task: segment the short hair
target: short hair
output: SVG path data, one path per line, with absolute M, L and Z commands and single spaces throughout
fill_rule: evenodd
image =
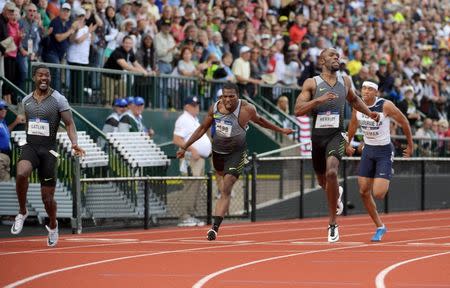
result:
M 224 89 L 231 90 L 235 90 L 236 93 L 239 97 L 239 90 L 238 86 L 234 83 L 230 82 L 226 82 L 223 86 L 222 90 L 226 90 Z
M 33 75 L 34 77 L 37 72 L 37 70 L 42 69 L 50 70 L 49 67 L 44 64 L 39 64 L 35 66 L 34 66 L 33 71 Z
M 124 38 L 122 39 L 122 43 L 126 42 L 124 41 L 128 39 L 129 39 L 133 41 L 134 41 L 132 37 L 128 35 L 124 36 Z

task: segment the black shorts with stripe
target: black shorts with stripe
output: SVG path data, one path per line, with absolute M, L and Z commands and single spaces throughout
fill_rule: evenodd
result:
M 32 165 L 33 169 L 37 169 L 41 185 L 46 186 L 54 187 L 56 185 L 57 169 L 58 158 L 50 152 L 52 150 L 56 152 L 57 150 L 56 145 L 34 145 L 29 143 L 21 147 L 21 153 L 19 161 L 25 160 L 29 161 Z
M 345 147 L 345 140 L 340 131 L 336 131 L 338 132 L 326 136 L 322 136 L 312 135 L 311 139 L 312 141 L 312 157 L 313 165 L 314 169 L 317 174 L 325 174 L 326 170 L 326 162 L 328 157 L 333 156 L 340 160 L 341 160 L 344 155 Z
M 213 163 L 214 167 L 217 172 L 223 172 L 223 174 L 230 174 L 238 178 L 240 174 L 241 174 L 246 163 L 248 163 L 247 158 L 247 149 L 236 151 L 231 153 L 225 154 L 218 153 L 213 151 L 212 157 L 213 159 Z

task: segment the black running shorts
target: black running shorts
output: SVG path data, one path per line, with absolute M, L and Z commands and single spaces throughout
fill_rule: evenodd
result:
M 57 173 L 57 162 L 58 158 L 49 151 L 51 150 L 56 151 L 56 146 L 42 145 L 37 145 L 27 144 L 21 147 L 21 155 L 19 161 L 24 160 L 31 162 L 33 169 L 37 169 L 41 185 L 46 186 L 54 187 L 56 185 Z
M 312 155 L 313 167 L 317 175 L 325 174 L 326 170 L 326 162 L 328 157 L 333 156 L 340 160 L 341 160 L 344 154 L 345 148 L 345 140 L 342 135 L 340 131 L 333 134 L 325 136 L 312 136 Z
M 224 175 L 229 174 L 233 175 L 238 178 L 242 172 L 244 167 L 247 162 L 247 154 L 246 150 L 233 152 L 228 154 L 224 154 L 218 153 L 213 151 L 212 157 L 213 159 L 213 163 L 214 167 L 217 172 L 223 172 Z

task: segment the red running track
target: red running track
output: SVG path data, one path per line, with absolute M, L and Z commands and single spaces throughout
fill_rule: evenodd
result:
M 326 218 L 235 224 L 225 221 L 220 231 L 217 241 L 211 242 L 206 241 L 206 228 L 178 228 L 128 231 L 124 232 L 94 233 L 78 235 L 63 235 L 56 248 L 47 248 L 44 237 L 11 238 L 0 242 L 0 286 L 13 287 L 193 287 L 375 287 L 450 287 L 450 210 L 408 213 L 394 213 L 381 216 L 389 230 L 381 243 L 370 243 L 375 228 L 367 215 L 343 217 L 339 219 L 341 239 L 339 243 L 326 243 L 327 223 Z

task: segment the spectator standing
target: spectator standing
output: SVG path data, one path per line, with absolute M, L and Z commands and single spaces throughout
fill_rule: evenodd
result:
M 106 46 L 104 54 L 104 63 L 109 58 L 112 52 L 116 49 L 117 45 L 116 39 L 119 32 L 118 28 L 116 24 L 115 14 L 115 10 L 113 6 L 108 6 L 105 11 L 105 17 L 104 21 L 105 25 L 105 36 Z
M 8 103 L 3 100 L 0 100 L 0 182 L 4 181 L 8 181 L 10 178 L 10 163 L 11 157 L 10 132 L 19 124 L 25 124 L 25 119 L 23 115 L 18 115 L 13 123 L 7 125 L 5 118 L 7 113 Z
M 250 62 L 249 62 L 251 54 L 250 55 L 251 50 L 248 46 L 243 46 L 240 50 L 240 57 L 234 61 L 232 68 L 233 74 L 235 75 L 238 85 L 239 89 L 239 94 L 250 96 L 254 96 L 249 94 L 250 91 L 253 91 L 250 86 L 261 83 L 261 80 L 251 78 L 251 73 Z
M 142 37 L 142 41 L 141 46 L 138 50 L 136 54 L 136 58 L 139 64 L 146 69 L 148 73 L 159 71 L 158 70 L 156 63 L 155 54 L 153 43 L 153 38 L 148 34 L 144 34 Z
M 8 14 L 8 18 L 7 29 L 8 37 L 12 38 L 14 44 L 14 48 L 6 52 L 4 56 L 4 65 L 5 71 L 4 76 L 17 86 L 18 82 L 18 66 L 16 61 L 17 57 L 18 48 L 20 45 L 21 38 L 22 38 L 19 25 L 20 13 L 19 9 L 16 6 L 11 13 L 11 10 Z M 7 86 L 3 86 L 3 98 L 8 104 L 16 103 L 16 99 L 13 99 L 14 92 L 11 88 Z
M 407 86 L 404 90 L 404 99 L 397 105 L 400 110 L 407 118 L 413 131 L 415 131 L 416 123 L 418 121 L 421 119 L 419 112 L 417 103 L 414 98 L 414 88 L 411 86 Z
M 184 102 L 184 113 L 180 115 L 176 121 L 173 137 L 173 143 L 182 149 L 193 133 L 200 125 L 198 117 L 199 111 L 199 103 L 197 97 L 187 97 Z M 203 176 L 205 171 L 205 159 L 209 157 L 211 153 L 211 142 L 205 134 L 188 148 L 184 159 L 180 159 L 180 171 L 183 176 Z M 185 181 L 181 197 L 181 211 L 178 226 L 204 226 L 205 222 L 195 218 L 197 205 L 201 191 L 201 182 L 197 181 Z
M 171 25 L 171 21 L 167 19 L 162 19 L 161 27 L 161 31 L 155 36 L 154 43 L 156 55 L 157 63 L 160 73 L 165 74 L 170 74 L 173 68 L 172 63 L 174 56 L 177 51 L 177 46 L 173 37 L 170 33 Z
M 43 61 L 48 63 L 61 64 L 61 63 L 65 57 L 67 49 L 68 49 L 70 44 L 69 37 L 75 33 L 76 28 L 72 26 L 72 21 L 70 20 L 71 12 L 71 7 L 69 3 L 64 3 L 61 7 L 61 11 L 60 15 L 56 17 L 51 21 L 49 31 L 50 37 L 49 35 L 48 45 L 43 46 L 42 59 Z M 61 88 L 61 80 L 60 73 L 59 69 L 51 69 L 52 74 L 51 78 L 52 78 L 53 87 L 59 91 Z

